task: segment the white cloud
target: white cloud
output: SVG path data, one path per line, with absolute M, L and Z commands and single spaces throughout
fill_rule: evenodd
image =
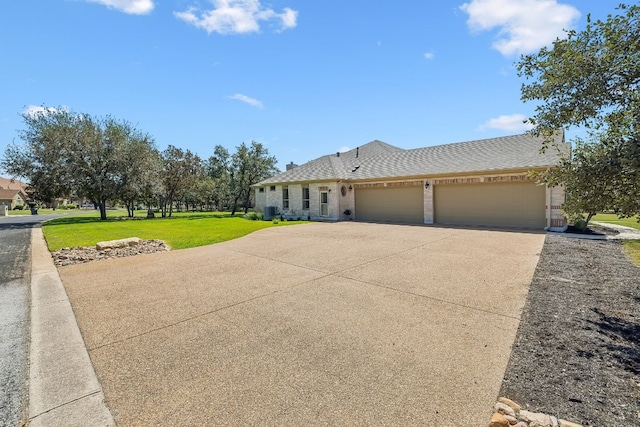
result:
M 580 12 L 573 6 L 566 4 L 560 4 L 555 0 L 472 0 L 471 2 L 462 4 L 459 8 L 470 16 L 467 22 L 470 29 L 474 31 L 485 31 L 499 28 L 498 35 L 492 46 L 505 56 L 530 53 L 548 45 L 559 37 L 564 37 L 564 30 L 570 28 L 580 16 Z
M 68 111 L 68 107 L 62 106 L 59 110 L 59 108 L 39 106 L 35 105 L 29 105 L 23 110 L 22 114 L 24 114 L 33 117 L 40 114 L 48 114 L 49 112 L 53 113 L 59 111 Z
M 128 14 L 132 14 L 141 15 L 150 13 L 155 7 L 153 0 L 85 0 L 89 2 L 98 3 L 104 5 L 110 8 L 113 8 Z
M 216 32 L 222 34 L 233 34 L 257 32 L 260 30 L 260 21 L 279 23 L 278 31 L 294 28 L 297 24 L 298 12 L 286 7 L 279 13 L 262 6 L 259 0 L 211 0 L 215 8 L 200 12 L 197 8 L 192 7 L 183 12 L 173 12 L 176 17 L 198 28 L 202 28 L 209 33 Z
M 425 54 L 424 52 L 424 57 L 429 60 L 433 59 L 435 58 L 435 54 L 432 52 L 426 52 Z
M 347 146 L 343 146 L 341 147 L 336 151 L 342 153 L 347 152 L 351 150 L 350 147 Z
M 259 108 L 264 108 L 262 102 L 256 99 L 248 97 L 248 96 L 240 94 L 235 94 L 231 96 L 228 96 L 229 99 L 239 100 L 240 101 Z
M 511 132 L 523 132 L 534 128 L 531 124 L 523 122 L 527 118 L 521 114 L 513 114 L 511 115 L 502 115 L 496 118 L 492 118 L 480 126 L 478 130 L 495 129 Z

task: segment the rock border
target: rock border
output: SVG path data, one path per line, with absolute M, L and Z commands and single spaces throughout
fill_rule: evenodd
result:
M 487 426 L 492 427 L 583 427 L 585 426 L 573 422 L 557 418 L 557 417 L 542 413 L 532 412 L 522 409 L 521 405 L 505 397 L 500 397 L 494 406 L 494 411 Z
M 145 254 L 170 251 L 170 247 L 161 240 L 139 240 L 138 244 L 129 245 L 130 239 L 123 239 L 127 241 L 127 246 L 113 247 L 101 246 L 101 250 L 96 247 L 84 247 L 64 248 L 51 253 L 55 266 L 58 267 L 108 259 L 126 257 Z

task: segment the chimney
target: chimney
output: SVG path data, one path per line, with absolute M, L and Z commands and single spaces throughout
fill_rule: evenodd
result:
M 289 171 L 298 167 L 298 165 L 293 163 L 292 161 L 291 163 L 286 165 L 286 171 Z
M 359 147 L 357 147 L 356 150 L 356 158 L 358 158 L 359 154 Z

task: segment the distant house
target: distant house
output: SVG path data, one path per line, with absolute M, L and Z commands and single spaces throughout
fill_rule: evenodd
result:
M 564 190 L 559 187 L 550 188 L 544 185 L 538 185 L 529 178 L 529 171 L 549 169 L 558 164 L 560 153 L 554 148 L 540 154 L 541 139 L 528 134 L 517 135 L 407 150 L 376 140 L 349 151 L 324 156 L 262 181 L 255 185 L 257 210 L 267 213 L 275 213 L 290 217 L 308 217 L 312 219 L 337 221 L 350 220 L 407 223 L 547 229 L 561 229 L 566 223 L 561 208 L 564 201 Z M 562 133 L 558 133 L 555 141 L 561 151 L 569 150 Z
M 14 190 L 12 189 L 21 190 L 25 194 L 27 194 L 27 191 L 28 185 L 22 182 L 17 180 L 0 177 L 0 189 L 7 189 Z
M 17 206 L 25 206 L 27 198 L 23 191 L 18 189 L 0 189 L 0 207 L 8 206 L 9 211 L 13 209 Z

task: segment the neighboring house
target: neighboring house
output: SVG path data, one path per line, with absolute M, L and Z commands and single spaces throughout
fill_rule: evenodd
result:
M 13 209 L 17 206 L 25 206 L 27 198 L 23 191 L 18 189 L 0 189 L 0 207 L 8 206 L 9 211 Z
M 542 139 L 526 134 L 406 150 L 378 141 L 374 141 L 347 152 L 324 156 L 267 179 L 255 185 L 257 210 L 286 216 L 338 221 L 343 220 L 378 221 L 406 223 L 528 228 L 539 229 L 562 229 L 567 223 L 561 211 L 565 191 L 560 187 L 550 188 L 544 185 L 538 185 L 528 177 L 531 170 L 546 170 L 555 166 L 559 160 L 559 150 L 566 151 L 571 148 L 565 143 L 563 132 L 556 134 L 557 148 L 551 147 L 541 154 Z
M 2 177 L 0 177 L 0 189 L 21 190 L 25 194 L 27 194 L 27 191 L 28 185 L 20 181 L 6 178 Z

